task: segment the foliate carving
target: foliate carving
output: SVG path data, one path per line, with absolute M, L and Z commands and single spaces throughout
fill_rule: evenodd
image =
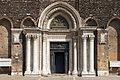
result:
M 106 39 L 107 33 L 101 33 L 100 36 L 100 44 L 105 44 L 106 43 Z
M 32 35 L 33 39 L 37 39 L 38 37 L 38 35 Z
M 94 34 L 90 35 L 89 36 L 90 40 L 94 40 L 95 36 Z
M 26 35 L 26 38 L 29 39 L 33 36 L 31 35 Z
M 53 20 L 50 26 L 52 27 L 50 28 L 59 28 L 57 29 L 62 28 L 67 28 L 68 30 L 69 26 L 68 23 L 65 18 L 59 15 L 60 16 L 56 16 Z
M 47 41 L 47 37 L 44 36 L 43 39 L 43 41 Z
M 83 33 L 82 37 L 83 39 L 87 39 L 88 37 L 88 35 L 84 35 Z

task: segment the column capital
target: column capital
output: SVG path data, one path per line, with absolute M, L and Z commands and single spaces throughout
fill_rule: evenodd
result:
M 37 39 L 38 37 L 37 33 L 36 35 L 32 35 L 33 39 Z
M 77 37 L 73 37 L 73 41 L 77 41 Z
M 90 40 L 91 39 L 94 39 L 95 37 L 95 35 L 93 34 L 91 35 L 89 35 Z
M 89 36 L 88 35 L 84 35 L 83 33 L 82 38 L 85 39 Z
M 31 35 L 27 34 L 26 33 L 26 38 L 30 39 L 31 37 Z

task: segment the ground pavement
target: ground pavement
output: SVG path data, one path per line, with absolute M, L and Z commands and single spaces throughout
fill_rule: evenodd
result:
M 0 75 L 0 80 L 120 80 L 120 76 L 114 76 L 100 77 L 84 77 L 70 76 L 51 76 L 47 77 L 39 76 L 10 76 L 4 75 Z

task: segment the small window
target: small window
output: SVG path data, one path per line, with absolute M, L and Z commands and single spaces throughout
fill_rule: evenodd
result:
M 51 29 L 69 29 L 69 25 L 66 19 L 60 15 L 56 16 L 52 21 L 50 27 L 51 25 Z

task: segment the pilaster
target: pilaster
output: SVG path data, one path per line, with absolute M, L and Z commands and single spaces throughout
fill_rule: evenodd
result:
M 22 43 L 22 36 L 21 35 L 22 29 L 13 28 L 11 29 L 12 31 L 12 46 L 11 51 L 12 49 L 11 53 L 12 52 L 11 54 L 12 62 L 11 75 L 23 75 L 22 71 L 23 73 L 23 61 L 22 48 L 23 48 Z
M 108 76 L 109 74 L 108 60 L 108 49 L 107 36 L 107 30 L 101 29 L 97 29 L 98 34 L 96 35 L 98 36 L 97 41 L 98 41 L 97 44 L 97 62 L 98 70 L 97 73 L 98 71 L 98 76 Z

